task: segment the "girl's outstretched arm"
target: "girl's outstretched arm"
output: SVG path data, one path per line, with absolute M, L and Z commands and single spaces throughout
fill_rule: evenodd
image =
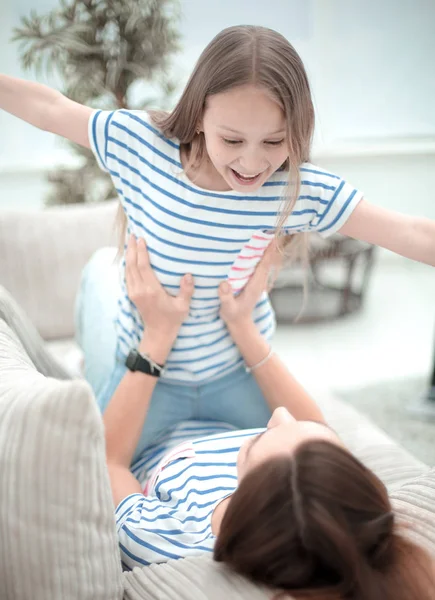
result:
M 57 91 L 45 85 L 0 74 L 0 108 L 25 121 L 43 130 L 59 135 L 83 146 L 90 147 L 88 136 L 88 122 L 93 109 L 70 100 Z
M 410 216 L 373 205 L 363 199 L 357 206 L 347 221 L 340 230 L 341 234 L 377 245 L 414 260 L 435 266 L 435 222 L 429 219 Z

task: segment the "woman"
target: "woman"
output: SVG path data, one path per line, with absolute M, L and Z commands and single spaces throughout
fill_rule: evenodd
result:
M 424 553 L 399 535 L 387 493 L 380 480 L 346 450 L 337 435 L 326 423 L 318 407 L 272 352 L 251 319 L 252 309 L 266 284 L 274 250 L 271 246 L 243 292 L 236 298 L 223 283 L 220 288 L 221 314 L 249 369 L 253 373 L 273 413 L 266 430 L 236 430 L 227 424 L 208 422 L 184 422 L 165 434 L 136 461 L 131 472 L 130 465 L 144 422 L 157 377 L 136 371 L 127 372 L 116 390 L 103 417 L 106 430 L 107 459 L 116 511 L 118 533 L 123 562 L 127 568 L 212 551 L 216 561 L 223 561 L 236 571 L 254 580 L 292 593 L 293 597 L 319 599 L 421 600 L 434 596 L 433 565 Z M 194 286 L 189 274 L 182 279 L 178 296 L 172 297 L 162 289 L 149 264 L 145 243 L 131 236 L 127 250 L 126 277 L 128 292 L 146 325 L 139 350 L 156 371 L 162 368 L 188 310 Z M 283 400 L 291 411 L 282 408 Z

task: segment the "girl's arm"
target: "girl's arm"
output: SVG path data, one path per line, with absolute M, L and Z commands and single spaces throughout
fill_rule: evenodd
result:
M 220 314 L 225 323 L 247 366 L 252 368 L 268 356 L 271 350 L 269 344 L 261 334 L 252 319 L 252 312 L 262 293 L 267 287 L 268 276 L 276 256 L 274 241 L 257 267 L 255 272 L 242 292 L 237 297 L 233 296 L 230 286 L 227 282 L 222 283 L 219 290 L 221 305 Z M 325 422 L 323 415 L 316 403 L 292 375 L 277 355 L 272 354 L 266 361 L 252 372 L 272 411 L 279 406 L 285 407 L 297 420 L 313 420 L 321 422 Z
M 88 122 L 93 109 L 75 102 L 65 97 L 59 92 L 44 85 L 0 74 L 0 108 L 25 121 L 41 129 L 64 137 L 85 147 L 90 147 L 88 136 Z
M 340 229 L 341 234 L 373 244 L 380 246 L 411 259 L 435 266 L 435 221 L 423 218 L 409 216 L 373 205 L 363 199 L 358 204 L 344 225 Z
M 177 297 L 170 296 L 161 286 L 151 268 L 144 240 L 137 242 L 133 236 L 129 240 L 126 256 L 126 283 L 129 297 L 136 306 L 145 324 L 145 330 L 138 350 L 143 354 L 148 354 L 152 360 L 159 364 L 164 364 L 178 333 L 179 328 L 187 315 L 193 290 L 193 279 L 188 275 L 184 276 L 180 284 L 180 291 Z M 140 485 L 129 469 L 147 414 L 152 394 L 158 379 L 140 372 L 129 372 L 124 376 L 109 403 L 103 417 L 105 428 L 106 456 L 114 501 L 116 505 L 125 497 L 136 492 L 141 493 Z

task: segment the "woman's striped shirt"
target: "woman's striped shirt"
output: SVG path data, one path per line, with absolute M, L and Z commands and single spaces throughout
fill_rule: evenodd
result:
M 216 504 L 236 490 L 237 480 L 236 460 L 239 450 L 244 441 L 263 430 L 236 430 L 228 424 L 207 421 L 201 422 L 182 422 L 147 449 L 133 467 L 133 472 L 138 478 L 147 494 L 132 494 L 120 502 L 116 510 L 117 529 L 123 566 L 127 569 L 213 551 L 215 537 L 211 530 L 211 517 Z
M 243 364 L 240 355 L 219 315 L 218 285 L 228 279 L 234 291 L 242 290 L 272 239 L 287 187 L 286 172 L 278 171 L 253 195 L 232 190 L 222 192 L 208 191 L 197 186 L 188 179 L 183 171 L 178 140 L 165 138 L 152 124 L 147 112 L 122 110 L 112 112 L 99 110 L 92 113 L 89 124 L 89 138 L 100 167 L 110 173 L 127 217 L 129 232 L 146 239 L 152 266 L 161 283 L 172 294 L 177 294 L 181 277 L 186 273 L 192 273 L 195 281 L 195 290 L 189 314 L 181 329 L 168 360 L 164 378 L 194 384 L 221 376 Z M 339 177 L 306 162 L 300 168 L 302 184 L 297 202 L 285 225 L 287 233 L 315 231 L 327 237 L 341 228 L 363 195 Z M 123 281 L 117 321 L 118 347 L 119 358 L 123 359 L 132 347 L 137 347 L 143 330 L 140 316 L 129 299 Z M 253 317 L 263 335 L 270 339 L 275 327 L 274 315 L 266 292 L 255 307 Z

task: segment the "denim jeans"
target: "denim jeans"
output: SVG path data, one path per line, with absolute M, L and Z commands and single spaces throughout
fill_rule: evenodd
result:
M 271 412 L 253 376 L 247 373 L 242 366 L 221 377 L 197 384 L 159 380 L 153 393 L 148 413 L 133 461 L 163 431 L 171 428 L 180 421 L 195 420 L 208 420 L 228 423 L 240 429 L 265 427 L 270 417 Z M 85 376 L 93 389 L 100 409 L 103 413 L 127 369 L 123 363 L 116 358 L 117 340 L 115 322 L 120 291 L 118 268 L 115 262 L 115 248 L 103 248 L 96 252 L 84 269 L 76 305 L 76 328 L 78 341 L 84 353 L 85 361 Z

